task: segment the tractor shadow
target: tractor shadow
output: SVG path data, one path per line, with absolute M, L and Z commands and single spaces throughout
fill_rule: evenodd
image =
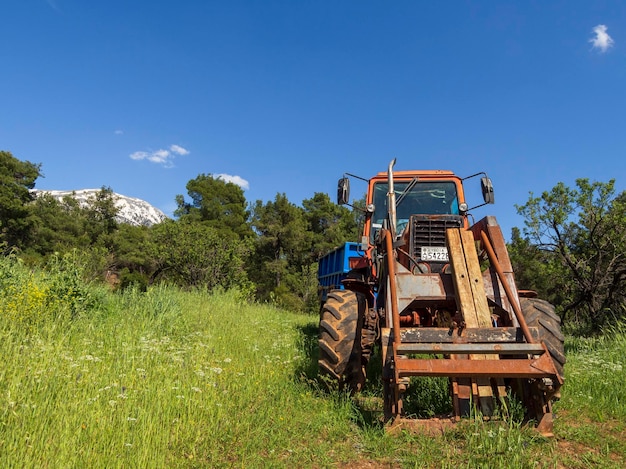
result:
M 350 396 L 349 392 L 339 389 L 336 383 L 329 380 L 318 373 L 318 338 L 319 330 L 317 324 L 308 324 L 297 329 L 300 335 L 299 346 L 304 358 L 296 368 L 295 373 L 295 378 L 321 397 L 329 399 L 346 399 L 350 401 L 354 410 L 352 419 L 362 428 L 384 428 L 384 410 L 382 368 L 382 353 L 379 346 L 375 346 L 367 369 L 367 380 L 363 391 L 355 395 Z M 444 378 L 419 378 L 412 380 L 404 401 L 407 415 L 419 418 L 427 418 L 448 413 L 452 408 L 452 404 L 448 386 L 448 380 Z
M 379 392 L 372 388 L 377 383 L 382 383 L 380 365 L 376 373 L 373 369 L 372 383 L 368 382 L 364 392 L 351 396 L 348 391 L 340 389 L 335 382 L 319 374 L 318 367 L 319 348 L 318 343 L 319 327 L 315 324 L 308 324 L 297 329 L 300 335 L 299 347 L 304 357 L 295 371 L 295 378 L 306 386 L 314 393 L 321 398 L 343 403 L 348 402 L 352 409 L 351 420 L 363 429 L 384 428 L 382 390 L 381 384 Z M 380 363 L 380 359 L 373 357 L 372 362 Z

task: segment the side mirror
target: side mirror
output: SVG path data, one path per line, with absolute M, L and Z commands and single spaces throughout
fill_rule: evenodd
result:
M 481 188 L 483 196 L 484 202 L 487 204 L 492 204 L 495 202 L 495 198 L 493 186 L 491 179 L 487 177 L 481 177 Z
M 337 203 L 340 205 L 344 205 L 349 203 L 350 187 L 349 178 L 344 177 L 339 179 L 337 189 Z

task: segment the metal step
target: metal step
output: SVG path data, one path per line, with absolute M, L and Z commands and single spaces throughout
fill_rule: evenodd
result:
M 410 359 L 399 356 L 394 364 L 397 377 L 420 376 L 469 378 L 485 377 L 494 378 L 539 378 L 556 376 L 556 371 L 549 355 L 545 353 L 538 358 L 530 359 L 471 360 L 457 359 Z
M 513 343 L 443 343 L 402 343 L 395 345 L 396 353 L 400 355 L 417 354 L 490 354 L 507 355 L 542 354 L 545 350 L 541 344 Z

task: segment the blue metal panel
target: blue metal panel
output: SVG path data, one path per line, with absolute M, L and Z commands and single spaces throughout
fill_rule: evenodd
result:
M 360 243 L 348 242 L 343 245 L 336 248 L 321 258 L 318 263 L 318 280 L 320 287 L 320 299 L 323 303 L 326 299 L 327 292 L 332 289 L 343 289 L 342 281 L 350 270 L 350 257 L 360 257 L 364 256 L 364 252 L 360 248 Z

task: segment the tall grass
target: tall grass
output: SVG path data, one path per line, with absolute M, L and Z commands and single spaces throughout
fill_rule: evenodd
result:
M 614 438 L 594 437 L 595 448 L 564 456 L 559 450 L 559 439 L 547 440 L 510 419 L 496 424 L 469 419 L 453 430 L 437 435 L 405 433 L 388 434 L 377 417 L 367 418 L 361 405 L 344 394 L 323 392 L 315 379 L 317 319 L 268 306 L 247 304 L 238 293 L 183 292 L 163 286 L 114 294 L 90 284 L 76 283 L 76 289 L 52 289 L 50 285 L 67 283 L 67 268 L 33 273 L 14 261 L 0 260 L 0 355 L 4 361 L 0 371 L 0 467 L 360 467 L 560 467 L 615 466 L 625 462 L 626 452 L 618 434 Z M 608 423 L 623 420 L 624 391 L 618 387 L 626 340 L 622 330 L 603 342 L 570 341 L 566 384 L 558 411 L 565 415 L 557 420 L 557 432 L 580 445 L 590 439 L 590 427 L 569 425 L 581 415 Z M 412 394 L 416 408 L 424 408 L 425 415 L 436 410 L 442 386 L 434 382 L 432 394 L 426 388 Z M 35 316 L 29 308 L 42 303 Z M 31 313 L 36 320 L 22 321 Z M 33 292 L 45 292 L 40 300 Z M 76 291 L 59 297 L 61 291 Z M 91 298 L 89 303 L 77 298 Z
M 331 462 L 333 442 L 350 427 L 351 403 L 346 398 L 325 399 L 293 373 L 309 358 L 302 355 L 300 327 L 308 323 L 307 317 L 291 315 L 273 308 L 245 305 L 234 293 L 209 296 L 203 292 L 185 293 L 161 286 L 144 293 L 131 290 L 120 295 L 108 294 L 107 307 L 58 323 L 52 316 L 25 329 L 13 313 L 0 317 L 0 353 L 6 362 L 0 373 L 0 467 L 170 467 L 203 464 L 207 466 L 262 466 L 271 461 L 279 465 L 286 460 Z M 44 289 L 56 279 L 37 278 Z
M 603 336 L 588 338 L 568 338 L 566 345 L 568 356 L 568 367 L 567 393 L 568 403 L 580 413 L 592 419 L 600 421 L 611 418 L 626 420 L 626 403 L 624 387 L 626 379 L 626 324 L 617 324 L 605 331 Z

